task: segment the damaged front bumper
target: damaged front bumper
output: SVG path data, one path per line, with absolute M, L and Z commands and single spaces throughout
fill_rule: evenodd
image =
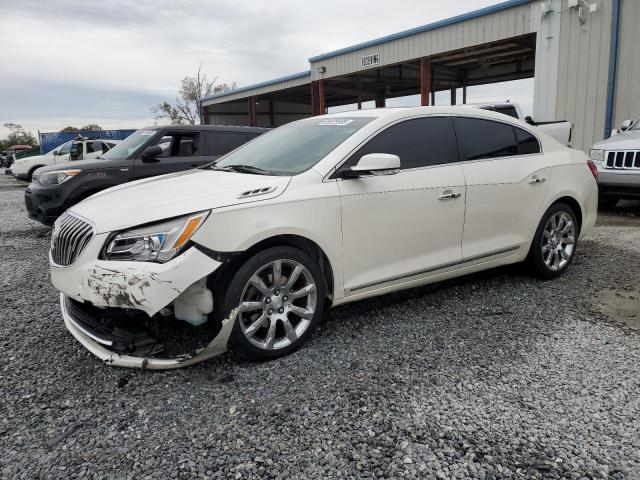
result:
M 105 362 L 115 366 L 157 369 L 182 367 L 216 356 L 226 351 L 228 338 L 235 321 L 235 313 L 231 313 L 221 324 L 214 325 L 209 321 L 200 327 L 195 327 L 198 315 L 202 321 L 211 310 L 211 293 L 202 295 L 206 280 L 221 264 L 193 246 L 167 263 L 99 260 L 100 251 L 106 239 L 107 234 L 98 234 L 91 241 L 79 257 L 69 266 L 51 265 L 51 282 L 61 294 L 61 309 L 66 327 L 82 345 Z M 166 335 L 158 334 L 158 329 L 173 334 L 178 331 L 187 336 L 193 334 L 199 341 L 189 343 L 188 348 L 177 349 L 182 338 L 174 337 L 167 340 Z M 186 310 L 187 322 L 175 318 L 185 315 Z M 209 302 L 199 300 L 208 296 Z M 217 335 L 211 338 L 219 328 Z
M 167 263 L 99 260 L 100 252 L 109 235 L 100 233 L 94 237 L 76 261 L 68 266 L 51 265 L 51 279 L 55 288 L 71 298 L 98 306 L 136 309 L 144 311 L 151 317 L 171 303 L 191 285 L 215 271 L 221 264 L 194 247 L 190 248 Z
M 119 353 L 112 351 L 113 343 L 112 339 L 93 330 L 73 315 L 69 298 L 61 292 L 60 297 L 61 310 L 66 327 L 77 340 L 93 354 L 106 363 L 115 366 L 146 369 L 168 369 L 184 367 L 218 356 L 226 351 L 229 338 L 237 316 L 237 309 L 234 309 L 226 319 L 222 321 L 221 328 L 213 340 L 204 347 L 196 350 L 193 354 L 183 354 L 170 358 L 165 358 L 153 356 L 141 356 Z

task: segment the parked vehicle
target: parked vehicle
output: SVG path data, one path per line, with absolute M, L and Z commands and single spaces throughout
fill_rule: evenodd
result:
M 4 163 L 5 168 L 9 168 L 15 161 L 34 156 L 41 155 L 41 150 L 40 146 L 35 146 L 27 150 L 23 150 L 15 153 L 10 157 L 8 157 Z M 10 170 L 8 174 L 11 174 Z
M 76 203 L 96 193 L 116 185 L 144 178 L 190 169 L 209 163 L 266 131 L 262 128 L 213 126 L 190 126 L 154 126 L 139 130 L 98 158 L 93 160 L 77 161 L 38 169 L 33 175 L 33 180 L 25 192 L 25 202 L 29 217 L 50 226 L 60 214 Z
M 617 204 L 620 199 L 640 199 L 640 119 L 635 121 L 629 120 L 624 121 L 619 131 L 607 139 L 595 143 L 590 150 L 590 157 L 598 167 L 598 184 L 600 195 L 600 204 L 612 208 Z
M 27 145 L 17 144 L 19 145 L 14 145 L 7 150 L 2 152 L 0 160 L 0 166 L 8 167 L 12 164 L 14 160 L 16 155 L 26 151 L 30 150 L 34 147 Z
M 572 127 L 571 123 L 565 120 L 553 121 L 534 121 L 531 116 L 524 116 L 522 110 L 518 104 L 507 102 L 501 103 L 494 103 L 471 105 L 477 108 L 498 112 L 518 119 L 538 128 L 564 145 L 571 146 L 571 139 Z
M 148 368 L 169 368 L 196 362 L 225 351 L 229 339 L 240 354 L 256 359 L 270 359 L 289 353 L 306 340 L 328 307 L 524 260 L 543 278 L 555 278 L 567 269 L 574 256 L 578 237 L 593 228 L 598 201 L 594 167 L 584 153 L 569 149 L 526 123 L 489 111 L 458 107 L 421 107 L 336 113 L 289 123 L 254 140 L 207 167 L 118 186 L 75 205 L 55 223 L 50 254 L 52 283 L 61 293 L 61 309 L 67 329 L 90 351 L 111 365 Z M 195 342 L 187 349 L 177 351 L 175 335 L 178 330 Z
M 108 151 L 120 142 L 121 140 L 92 138 L 87 138 L 79 136 L 77 139 L 69 141 L 42 155 L 33 156 L 14 163 L 12 170 L 13 176 L 21 180 L 31 181 L 34 172 L 39 168 L 46 166 L 59 164 L 71 161 L 87 159 L 96 159 Z

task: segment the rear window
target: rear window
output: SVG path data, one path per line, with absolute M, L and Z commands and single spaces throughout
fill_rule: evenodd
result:
M 206 132 L 207 151 L 209 155 L 224 155 L 228 153 L 252 139 L 256 136 L 245 133 L 223 132 Z
M 462 148 L 462 160 L 476 160 L 516 155 L 518 154 L 518 146 L 513 128 L 511 125 L 490 120 L 474 118 L 456 117 L 454 121 L 457 136 Z

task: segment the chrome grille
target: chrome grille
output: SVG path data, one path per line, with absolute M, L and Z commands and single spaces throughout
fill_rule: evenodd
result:
M 616 169 L 625 169 L 640 170 L 640 150 L 622 150 L 618 151 L 612 151 L 606 152 L 605 168 Z
M 55 223 L 51 238 L 50 256 L 53 263 L 59 266 L 67 266 L 72 264 L 80 255 L 94 236 L 94 229 L 90 224 L 72 215 L 65 212 Z

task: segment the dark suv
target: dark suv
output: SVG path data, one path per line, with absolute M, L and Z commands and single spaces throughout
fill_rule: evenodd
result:
M 267 131 L 263 128 L 199 125 L 201 126 L 152 126 L 137 131 L 97 159 L 76 161 L 39 168 L 34 174 L 32 182 L 25 191 L 25 203 L 29 217 L 50 226 L 68 208 L 82 200 L 102 190 L 124 183 L 149 177 L 191 169 L 207 164 Z

